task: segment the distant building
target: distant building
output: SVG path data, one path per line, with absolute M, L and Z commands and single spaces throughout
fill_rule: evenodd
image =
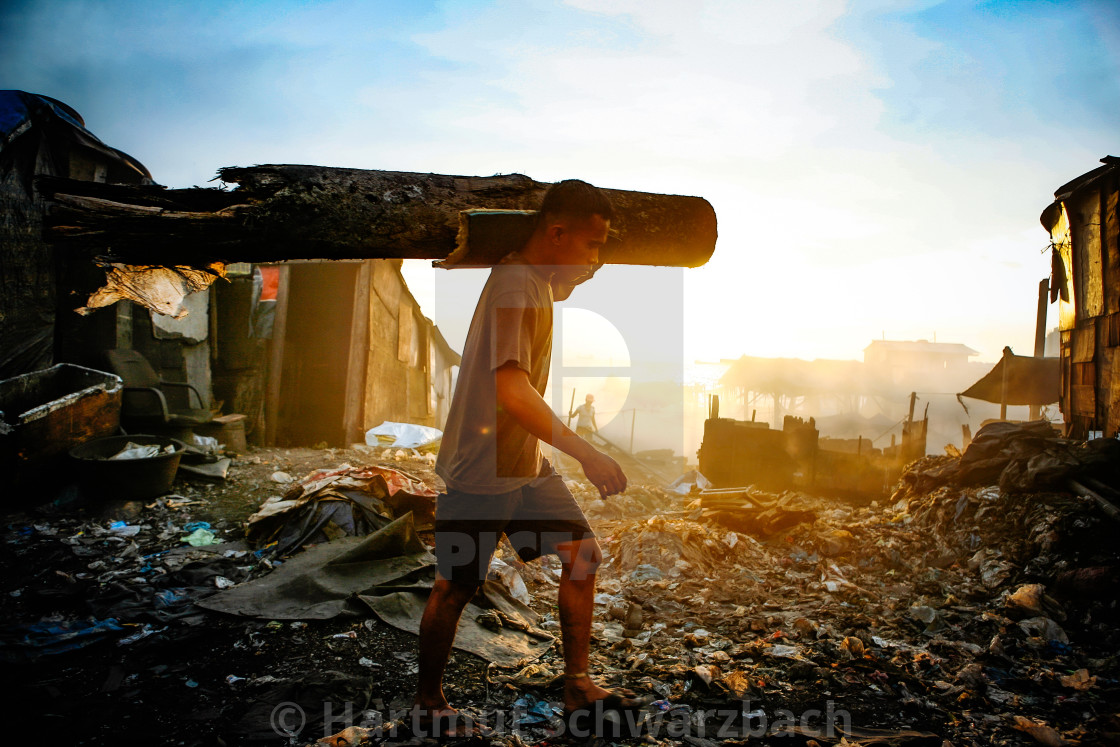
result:
M 973 375 L 969 370 L 969 358 L 980 354 L 976 350 L 959 343 L 940 343 L 923 340 L 911 341 L 875 340 L 864 349 L 864 362 L 871 376 L 914 390 L 931 389 L 940 390 L 943 384 L 960 378 L 967 382 Z
M 937 453 L 945 443 L 961 443 L 961 426 L 994 415 L 988 403 L 974 403 L 967 411 L 955 396 L 989 370 L 989 365 L 968 360 L 980 353 L 963 344 L 919 341 L 875 340 L 864 349 L 864 361 L 774 359 L 745 356 L 721 362 L 728 367 L 711 393 L 719 394 L 721 416 L 782 428 L 786 415 L 814 419 L 822 437 L 855 439 L 861 437 L 878 441 L 896 431 L 910 415 L 911 394 L 917 396 L 916 420 L 929 415 L 928 445 Z

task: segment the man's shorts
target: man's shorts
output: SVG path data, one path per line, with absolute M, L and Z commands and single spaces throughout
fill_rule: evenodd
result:
M 561 477 L 545 459 L 540 475 L 529 483 L 511 492 L 496 495 L 465 493 L 450 489 L 437 500 L 434 528 L 436 548 L 437 567 L 440 577 L 459 582 L 485 580 L 492 555 L 502 535 L 506 535 L 521 559 L 526 562 L 547 554 L 558 554 L 556 545 L 595 536 L 585 516 Z

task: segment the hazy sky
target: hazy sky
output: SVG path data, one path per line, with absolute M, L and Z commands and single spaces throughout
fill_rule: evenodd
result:
M 1032 350 L 1037 283 L 1048 274 L 1047 236 L 1037 221 L 1055 188 L 1120 150 L 1120 4 L 1113 2 L 706 2 L 699 0 L 294 1 L 190 2 L 103 0 L 8 0 L 0 5 L 0 86 L 47 94 L 75 106 L 98 137 L 144 162 L 158 182 L 174 187 L 205 185 L 222 166 L 285 162 L 455 174 L 523 173 L 545 182 L 576 176 L 607 187 L 704 196 L 716 207 L 720 236 L 713 260 L 698 271 L 610 269 L 581 292 L 623 303 L 684 305 L 684 359 L 741 355 L 856 358 L 874 337 L 962 342 L 994 361 L 1006 343 L 1022 354 Z M 433 281 L 409 268 L 417 296 L 456 345 L 465 311 L 444 292 L 433 306 Z M 683 283 L 683 295 L 644 292 Z M 438 279 L 438 288 L 479 282 Z

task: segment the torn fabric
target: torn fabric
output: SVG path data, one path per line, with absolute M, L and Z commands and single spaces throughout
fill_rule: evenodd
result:
M 120 300 L 127 300 L 140 304 L 154 312 L 178 319 L 188 314 L 182 303 L 189 294 L 204 290 L 216 279 L 225 277 L 225 264 L 216 261 L 203 269 L 187 266 L 176 266 L 172 267 L 112 264 L 106 267 L 106 285 L 91 295 L 87 301 L 87 306 L 76 309 L 78 313 L 85 315 L 96 309 L 111 305 Z

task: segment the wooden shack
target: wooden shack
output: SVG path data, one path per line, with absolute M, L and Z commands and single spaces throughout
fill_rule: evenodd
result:
M 1054 201 L 1041 214 L 1041 223 L 1050 235 L 1052 255 L 1051 302 L 1058 301 L 1061 342 L 1061 388 L 1060 407 L 1067 425 L 1067 435 L 1074 438 L 1087 438 L 1097 434 L 1114 438 L 1120 431 L 1120 247 L 1118 243 L 1118 186 L 1120 182 L 1120 157 L 1106 156 L 1099 167 L 1057 188 Z
M 48 203 L 34 184 L 35 178 L 46 176 L 65 178 L 94 185 L 118 184 L 149 185 L 153 183 L 146 168 L 129 155 L 106 145 L 85 127 L 81 116 L 72 108 L 50 97 L 14 90 L 0 90 L 0 380 L 45 369 L 54 363 L 72 360 L 67 345 L 73 338 L 65 324 L 70 320 L 65 311 L 68 287 L 82 271 L 93 272 L 92 266 L 73 266 L 59 261 L 54 248 L 43 239 L 43 227 Z M 64 323 L 58 328 L 56 318 Z
M 181 299 L 188 314 L 179 319 L 127 300 L 118 300 L 80 316 L 74 309 L 106 281 L 106 268 L 119 265 L 116 245 L 129 226 L 80 245 L 52 246 L 42 235 L 58 208 L 48 185 L 62 183 L 94 196 L 81 204 L 105 207 L 101 194 L 136 193 L 146 197 L 133 211 L 144 217 L 168 212 L 147 204 L 173 192 L 154 183 L 147 169 L 135 159 L 99 141 L 72 107 L 48 97 L 19 91 L 0 91 L 0 234 L 0 378 L 18 388 L 25 379 L 59 362 L 107 371 L 106 351 L 121 347 L 139 351 L 164 380 L 192 383 L 207 407 L 247 416 L 246 428 L 253 441 L 292 445 L 349 444 L 386 419 L 443 427 L 457 356 L 431 321 L 425 318 L 401 275 L 399 258 L 293 262 L 272 267 L 284 280 L 282 289 L 272 288 L 269 323 L 262 326 L 260 269 L 247 261 L 223 267 L 220 281 Z M 162 252 L 167 242 L 182 241 L 186 253 L 206 251 L 213 237 L 180 230 L 181 217 L 161 224 L 149 243 Z M 195 189 L 192 209 L 221 208 L 229 197 L 228 191 Z M 107 210 L 108 221 L 121 220 L 121 211 Z

